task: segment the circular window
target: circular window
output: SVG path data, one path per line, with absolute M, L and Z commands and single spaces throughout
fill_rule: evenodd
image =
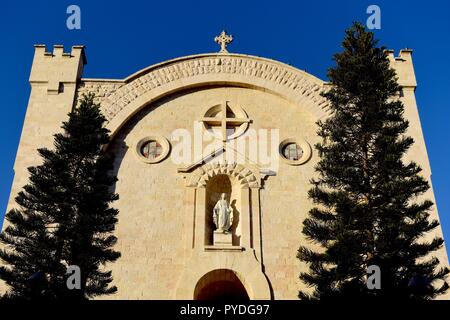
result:
M 288 139 L 281 141 L 279 149 L 280 154 L 283 161 L 291 165 L 299 165 L 304 163 L 308 161 L 311 155 L 311 148 L 309 144 L 303 140 Z
M 152 140 L 148 141 L 143 144 L 140 151 L 142 156 L 143 156 L 148 159 L 153 160 L 159 157 L 162 153 L 162 147 L 160 143 L 156 141 Z
M 286 159 L 293 161 L 297 161 L 302 157 L 303 153 L 303 149 L 296 143 L 289 143 L 283 147 L 282 154 Z
M 216 138 L 225 141 L 235 139 L 246 131 L 251 121 L 244 109 L 237 105 L 233 104 L 228 101 L 224 101 L 223 103 L 212 106 L 204 113 L 204 116 L 201 120 L 207 132 Z
M 170 145 L 167 139 L 161 136 L 151 136 L 142 139 L 138 142 L 136 148 L 136 152 L 139 158 L 143 161 L 147 163 L 157 163 L 161 161 L 166 158 L 170 150 Z

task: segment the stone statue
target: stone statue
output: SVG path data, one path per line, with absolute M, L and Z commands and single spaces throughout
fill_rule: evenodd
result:
M 217 202 L 213 210 L 213 220 L 216 227 L 217 231 L 225 233 L 229 231 L 233 221 L 233 210 L 226 200 L 226 194 L 222 193 L 220 198 Z

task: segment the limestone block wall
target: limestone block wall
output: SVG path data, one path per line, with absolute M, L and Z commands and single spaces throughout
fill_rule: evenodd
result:
M 414 143 L 408 152 L 405 157 L 405 161 L 413 161 L 419 165 L 422 169 L 422 174 L 429 183 L 431 188 L 425 194 L 421 196 L 419 200 L 426 199 L 433 201 L 435 205 L 430 213 L 431 218 L 439 221 L 438 208 L 436 202 L 432 185 L 432 173 L 427 151 L 424 135 L 422 129 L 419 112 L 419 108 L 417 104 L 415 94 L 417 83 L 415 75 L 411 49 L 402 49 L 398 57 L 395 57 L 393 51 L 389 51 L 389 59 L 392 66 L 396 71 L 398 79 L 398 83 L 402 86 L 402 92 L 401 99 L 405 107 L 405 117 L 409 122 L 409 126 L 407 134 L 414 139 Z M 442 266 L 448 266 L 449 262 L 445 245 L 433 255 L 439 258 Z M 435 231 L 426 235 L 425 239 L 431 241 L 434 237 L 438 236 L 443 238 L 443 233 L 440 225 L 435 230 Z M 440 298 L 444 299 L 450 299 L 450 291 Z M 419 106 L 424 109 L 428 106 Z
M 32 67 L 29 80 L 31 87 L 31 91 L 23 127 L 20 141 L 14 165 L 14 178 L 7 210 L 11 209 L 15 204 L 14 199 L 16 195 L 28 181 L 28 175 L 27 168 L 40 163 L 40 159 L 36 149 L 44 147 L 53 148 L 53 135 L 59 131 L 63 120 L 67 120 L 67 114 L 71 111 L 74 104 L 77 87 L 77 83 L 81 77 L 83 67 L 86 62 L 83 46 L 74 46 L 70 53 L 65 53 L 63 46 L 54 46 L 53 51 L 49 53 L 44 45 L 36 45 Z
M 228 267 L 235 267 L 247 272 L 247 279 L 241 279 L 244 284 L 254 281 L 259 283 L 252 288 L 263 288 L 259 271 L 263 270 L 270 284 L 272 297 L 276 299 L 296 299 L 298 291 L 302 286 L 297 275 L 307 268 L 296 259 L 296 252 L 300 244 L 306 243 L 301 233 L 302 223 L 312 204 L 307 198 L 310 178 L 314 176 L 314 165 L 318 159 L 314 149 L 310 160 L 299 166 L 292 166 L 281 160 L 275 175 L 265 177 L 260 189 L 247 190 L 249 197 L 244 202 L 260 200 L 261 230 L 252 230 L 261 233 L 261 245 L 243 252 L 223 253 L 201 252 L 193 263 L 202 264 L 201 268 L 187 270 L 186 264 L 192 255 L 192 250 L 189 246 L 194 218 L 187 217 L 190 211 L 202 208 L 194 200 L 205 191 L 187 190 L 185 176 L 177 170 L 181 167 L 169 158 L 157 164 L 146 164 L 137 157 L 134 149 L 139 140 L 150 135 L 163 136 L 170 140 L 174 129 L 185 129 L 192 133 L 196 121 L 203 117 L 205 110 L 219 103 L 230 101 L 242 107 L 251 119 L 250 129 L 279 129 L 280 141 L 288 138 L 303 139 L 313 146 L 317 141 L 315 121 L 327 116 L 327 102 L 319 95 L 324 86 L 322 81 L 300 70 L 273 60 L 237 54 L 205 54 L 174 59 L 146 68 L 122 80 L 81 78 L 86 60 L 83 47 L 75 45 L 69 54 L 60 46 L 55 46 L 50 54 L 43 45 L 37 45 L 30 76 L 31 92 L 21 138 L 14 167 L 15 173 L 8 209 L 14 207 L 14 198 L 28 179 L 27 167 L 38 164 L 40 160 L 36 151 L 39 147 L 52 147 L 53 136 L 83 93 L 94 92 L 108 120 L 107 125 L 114 137 L 107 150 L 116 155 L 115 170 L 119 180 L 115 187 L 121 198 L 115 205 L 120 211 L 117 233 L 119 240 L 117 248 L 122 254 L 121 258 L 111 266 L 119 293 L 107 298 L 126 299 L 171 299 L 179 297 L 193 297 L 196 281 L 204 276 L 198 270 Z M 403 92 L 402 99 L 405 104 L 405 115 L 410 122 L 409 133 L 416 142 L 406 157 L 422 165 L 424 175 L 430 182 L 431 172 L 414 94 L 416 86 L 411 50 L 402 50 L 399 57 L 389 56 L 392 66 L 396 69 Z M 448 265 L 447 255 L 444 247 L 438 254 L 443 265 Z M 431 189 L 424 197 L 434 201 L 434 195 Z M 253 265 L 255 258 L 264 267 L 259 269 Z M 438 220 L 438 213 L 435 209 L 431 215 Z M 440 228 L 431 237 L 443 234 Z M 249 225 L 245 225 L 239 232 L 245 232 Z M 180 281 L 186 276 L 190 281 Z M 265 298 L 264 294 L 255 296 Z M 248 234 L 245 243 L 249 243 Z
M 31 90 L 20 140 L 14 164 L 14 176 L 7 208 L 7 212 L 16 206 L 15 197 L 28 182 L 28 167 L 41 164 L 41 160 L 36 149 L 46 147 L 53 148 L 53 135 L 61 130 L 62 121 L 67 120 L 67 114 L 73 109 L 77 88 L 77 84 L 81 77 L 86 60 L 83 46 L 73 46 L 70 53 L 64 52 L 63 46 L 55 45 L 52 52 L 48 52 L 45 45 L 36 45 L 33 62 L 29 79 Z M 0 281 L 0 293 L 6 290 L 4 281 Z M 6 228 L 7 224 L 6 219 L 3 223 L 2 229 Z
M 206 107 L 228 100 L 240 105 L 253 120 L 251 127 L 255 129 L 280 129 L 280 137 L 301 137 L 315 143 L 315 119 L 309 112 L 271 94 L 251 89 L 229 87 L 197 90 L 169 97 L 144 109 L 128 122 L 126 126 L 117 134 L 109 150 L 116 155 L 116 168 L 119 180 L 116 189 L 121 198 L 115 205 L 120 211 L 117 233 L 119 240 L 117 249 L 122 252 L 122 258 L 112 265 L 115 282 L 119 290 L 115 298 L 138 298 L 171 299 L 176 289 L 176 281 L 183 271 L 184 256 L 190 254 L 186 251 L 183 240 L 185 227 L 182 220 L 184 202 L 185 182 L 176 169 L 180 166 L 171 162 L 170 157 L 158 164 L 146 164 L 136 157 L 133 150 L 138 140 L 149 135 L 162 135 L 170 139 L 173 129 L 184 128 L 193 133 L 193 122 L 201 118 Z M 295 258 L 296 251 L 301 241 L 301 222 L 310 205 L 306 198 L 305 192 L 312 167 L 312 161 L 305 166 L 293 167 L 286 165 L 280 168 L 279 175 L 269 177 L 263 191 L 262 210 L 264 264 L 269 278 L 276 291 L 275 299 L 295 298 L 298 290 L 297 275 L 299 271 L 299 264 Z
M 298 276 L 301 271 L 306 271 L 307 267 L 296 258 L 297 251 L 300 245 L 310 245 L 301 233 L 303 220 L 307 217 L 308 212 L 313 205 L 307 197 L 307 192 L 310 187 L 309 181 L 314 175 L 314 166 L 318 159 L 317 153 L 313 150 L 311 159 L 303 165 L 293 166 L 281 161 L 277 175 L 267 179 L 261 191 L 261 206 L 263 245 L 263 259 L 266 273 L 272 284 L 274 299 L 297 299 L 299 289 L 305 289 L 303 284 L 299 281 Z M 274 112 L 277 116 L 262 122 L 262 126 L 269 125 L 280 128 L 280 141 L 289 138 L 303 138 L 312 146 L 319 141 L 316 132 L 315 118 L 300 106 L 268 105 L 264 113 Z

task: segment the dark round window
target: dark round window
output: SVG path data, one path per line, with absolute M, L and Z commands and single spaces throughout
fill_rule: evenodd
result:
M 142 146 L 140 151 L 142 155 L 143 156 L 148 159 L 152 160 L 159 157 L 162 154 L 163 150 L 161 144 L 156 141 L 146 141 Z
M 303 155 L 303 150 L 298 144 L 294 143 L 289 143 L 285 145 L 282 150 L 282 155 L 287 159 L 292 161 L 296 161 L 300 159 Z

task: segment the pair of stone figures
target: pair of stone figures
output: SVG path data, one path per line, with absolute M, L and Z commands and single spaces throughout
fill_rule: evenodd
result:
M 222 193 L 220 198 L 215 205 L 213 211 L 213 220 L 215 225 L 217 229 L 216 232 L 228 233 L 231 226 L 233 222 L 233 210 L 226 199 L 226 194 Z

